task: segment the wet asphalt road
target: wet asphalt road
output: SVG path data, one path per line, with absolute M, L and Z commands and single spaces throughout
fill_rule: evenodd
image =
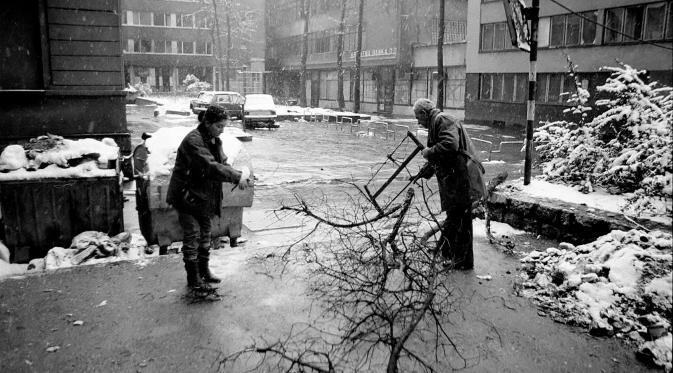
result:
M 267 364 L 257 367 L 258 359 L 251 357 L 234 366 L 220 366 L 222 358 L 262 338 L 273 341 L 286 335 L 292 324 L 308 320 L 312 303 L 304 294 L 306 282 L 302 268 L 293 267 L 281 277 L 273 253 L 281 248 L 294 229 L 243 230 L 248 242 L 237 248 L 225 247 L 215 253 L 228 265 L 220 290 L 224 299 L 218 302 L 194 303 L 187 296 L 181 259 L 178 255 L 163 256 L 144 263 L 119 263 L 102 266 L 86 266 L 0 283 L 0 372 L 240 372 L 250 369 L 261 372 L 278 372 L 277 366 Z M 453 273 L 448 277 L 459 296 L 447 327 L 464 360 L 455 352 L 449 352 L 447 367 L 460 368 L 466 363 L 465 372 L 638 372 L 651 371 L 636 361 L 631 348 L 616 340 L 591 337 L 583 330 L 560 324 L 540 315 L 528 300 L 515 296 L 512 289 L 518 261 L 489 244 L 482 233 L 483 225 L 475 224 L 475 271 Z M 357 185 L 366 184 L 376 169 L 376 162 L 384 161 L 396 142 L 371 136 L 361 136 L 323 124 L 296 123 L 286 122 L 276 131 L 253 131 L 253 140 L 244 146 L 251 155 L 258 179 L 253 207 L 243 213 L 251 215 L 277 207 L 296 193 L 308 198 L 326 196 L 335 203 L 352 191 L 350 181 Z M 150 118 L 134 121 L 132 114 L 128 120 L 135 137 L 153 126 L 190 124 L 196 117 L 164 122 Z M 490 175 L 505 167 L 515 175 L 521 165 L 495 163 L 486 167 Z M 528 242 L 530 250 L 552 244 L 526 235 L 515 239 Z M 133 204 L 124 207 L 128 226 L 133 230 Z M 491 281 L 479 280 L 477 274 L 493 276 Z M 392 184 L 391 189 L 405 184 L 401 178 Z M 85 321 L 82 326 L 73 326 L 75 319 Z M 59 346 L 56 352 L 47 352 L 48 347 Z M 379 172 L 385 180 L 391 171 Z

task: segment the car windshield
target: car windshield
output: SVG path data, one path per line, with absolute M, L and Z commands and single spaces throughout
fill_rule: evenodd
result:
M 201 93 L 198 98 L 199 100 L 206 101 L 210 101 L 212 97 L 212 94 L 208 93 Z
M 246 107 L 264 108 L 269 109 L 267 108 L 271 108 L 275 107 L 273 99 L 271 95 L 247 95 L 245 103 Z
M 217 95 L 216 102 L 221 103 L 233 104 L 237 104 L 241 102 L 238 96 L 234 95 Z

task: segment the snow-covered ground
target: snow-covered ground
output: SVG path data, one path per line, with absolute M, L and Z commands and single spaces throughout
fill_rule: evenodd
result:
M 520 191 L 533 197 L 554 199 L 576 204 L 582 204 L 595 209 L 620 213 L 623 208 L 628 206 L 627 200 L 628 195 L 622 194 L 618 195 L 610 194 L 601 190 L 596 190 L 590 193 L 583 193 L 576 187 L 550 182 L 539 179 L 533 178 L 528 186 L 523 184 L 523 177 L 506 183 L 500 188 L 509 188 Z M 666 205 L 670 206 L 671 201 L 657 200 L 650 201 L 655 207 L 659 214 L 647 214 L 641 217 L 671 225 L 672 221 L 671 217 L 666 214 Z
M 541 251 L 535 250 L 521 259 L 523 265 L 519 290 L 521 295 L 533 298 L 546 314 L 558 321 L 588 328 L 592 334 L 600 336 L 614 336 L 630 340 L 636 344 L 641 358 L 671 371 L 672 353 L 671 322 L 673 298 L 673 285 L 671 269 L 673 265 L 673 244 L 670 232 L 632 230 L 628 232 L 615 230 L 591 243 L 577 246 L 567 243 Z

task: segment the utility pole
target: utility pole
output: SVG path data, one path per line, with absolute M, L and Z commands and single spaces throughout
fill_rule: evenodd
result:
M 299 105 L 303 107 L 308 107 L 307 96 L 306 92 L 307 72 L 308 39 L 309 21 L 309 0 L 302 0 L 301 3 L 302 8 L 301 12 L 304 23 L 303 27 L 302 40 L 301 62 L 300 79 L 300 92 Z
M 528 90 L 527 113 L 526 140 L 526 147 L 524 167 L 524 185 L 530 184 L 531 174 L 531 168 L 533 152 L 533 137 L 535 114 L 537 84 L 536 83 L 537 42 L 539 14 L 539 0 L 532 0 L 532 7 L 527 9 L 527 17 L 530 21 L 530 38 L 529 43 L 530 47 L 529 60 L 529 75 Z
M 530 184 L 531 174 L 531 167 L 533 155 L 533 137 L 535 114 L 535 104 L 537 87 L 536 80 L 537 46 L 539 15 L 539 0 L 532 0 L 532 6 L 527 8 L 521 0 L 503 0 L 512 45 L 517 47 L 522 50 L 529 52 L 529 63 L 527 115 L 524 169 L 524 185 Z M 529 33 L 526 22 L 530 21 L 530 31 Z
M 444 83 L 443 52 L 445 25 L 445 0 L 439 0 L 439 17 L 438 22 L 437 55 L 437 71 L 438 75 L 437 86 L 437 102 L 436 106 L 441 112 L 444 108 Z

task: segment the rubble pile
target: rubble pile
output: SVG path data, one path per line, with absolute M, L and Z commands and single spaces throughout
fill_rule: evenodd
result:
M 614 336 L 634 342 L 638 347 L 637 356 L 645 361 L 662 367 L 671 372 L 672 342 L 671 325 L 673 297 L 672 277 L 673 253 L 672 234 L 660 231 L 646 232 L 639 230 L 623 231 L 615 230 L 591 243 L 577 246 L 567 243 L 541 251 L 534 250 L 521 259 L 522 267 L 521 280 L 516 285 L 520 295 L 532 298 L 541 309 L 541 313 L 550 316 L 556 321 L 588 328 L 591 334 L 599 336 Z
M 33 259 L 28 266 L 28 271 L 36 271 L 51 270 L 83 264 L 92 264 L 122 260 L 141 259 L 152 254 L 144 238 L 140 235 L 123 232 L 111 237 L 104 233 L 96 231 L 85 231 L 74 237 L 69 248 L 57 247 L 50 249 L 44 258 Z

